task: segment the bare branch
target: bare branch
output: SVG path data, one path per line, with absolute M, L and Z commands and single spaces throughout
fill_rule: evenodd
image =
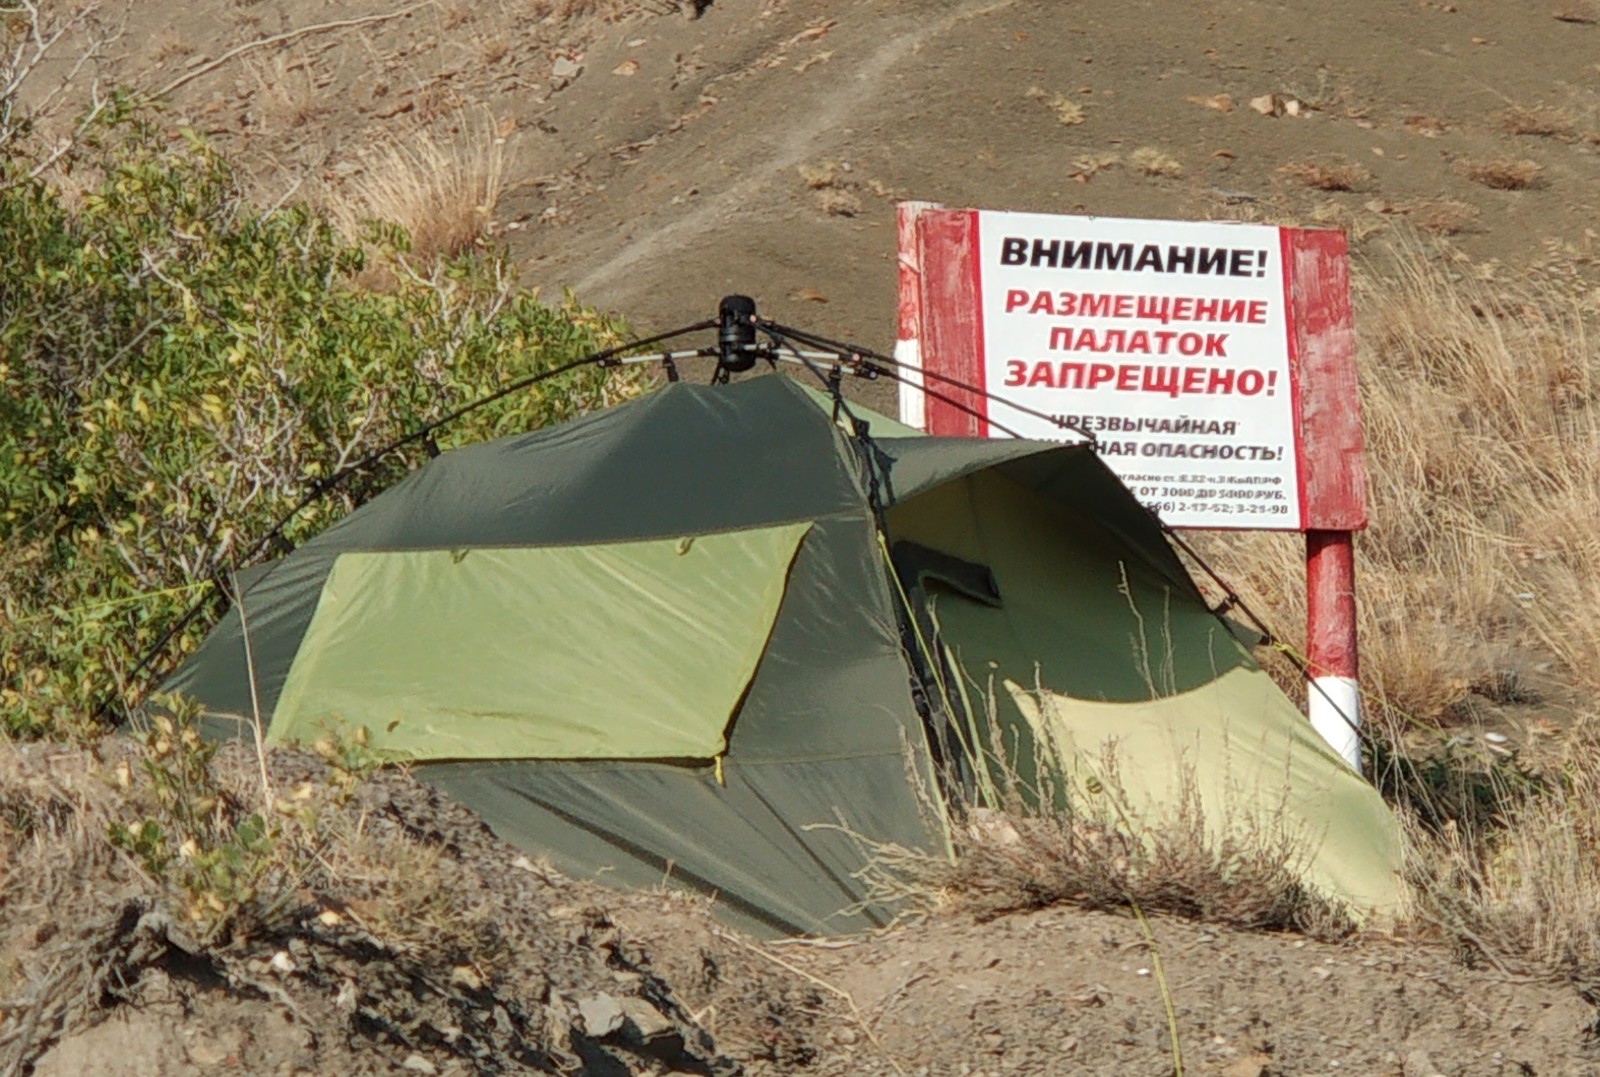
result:
M 403 17 L 426 5 L 431 0 L 423 0 L 394 11 L 368 16 L 331 21 L 298 28 L 248 42 L 230 49 L 214 59 L 201 64 L 177 77 L 157 91 L 155 96 L 162 97 L 224 65 L 243 54 L 318 33 L 369 25 Z

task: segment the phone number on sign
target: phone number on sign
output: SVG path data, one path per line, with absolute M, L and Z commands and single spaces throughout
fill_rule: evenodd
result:
M 1163 514 L 1177 512 L 1203 512 L 1215 515 L 1236 515 L 1245 516 L 1268 515 L 1288 515 L 1289 505 L 1283 502 L 1231 502 L 1206 499 L 1197 501 L 1166 501 L 1144 500 L 1146 507 Z

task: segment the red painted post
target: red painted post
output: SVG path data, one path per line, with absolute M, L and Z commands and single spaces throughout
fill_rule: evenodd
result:
M 1353 536 L 1349 531 L 1307 530 L 1307 655 L 1311 677 L 1307 713 L 1313 727 L 1357 772 L 1361 772 L 1359 679 Z
M 1366 525 L 1365 471 L 1362 463 L 1363 441 L 1359 411 L 1346 238 L 1338 231 L 1286 229 L 1282 233 L 1289 306 L 1292 314 L 1290 347 L 1297 369 L 1301 430 L 1302 473 L 1307 551 L 1307 653 L 1312 681 L 1308 688 L 1308 717 L 1314 728 L 1353 769 L 1361 772 L 1359 690 L 1353 533 Z
M 899 416 L 902 423 L 926 431 L 926 398 L 923 389 L 920 339 L 923 313 L 921 299 L 921 249 L 917 237 L 917 217 L 925 210 L 936 208 L 936 203 L 921 201 L 902 201 L 897 206 L 898 290 L 897 319 L 897 338 L 893 357 L 901 364 L 900 373 L 906 380 L 901 383 L 899 393 Z

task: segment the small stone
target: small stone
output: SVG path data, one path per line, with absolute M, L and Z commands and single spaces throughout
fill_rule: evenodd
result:
M 1261 1053 L 1254 1053 L 1235 1060 L 1220 1071 L 1220 1077 L 1263 1077 L 1270 1072 L 1270 1058 Z
M 574 79 L 583 71 L 582 64 L 570 57 L 561 56 L 556 58 L 552 66 L 551 75 L 553 79 Z
M 1276 94 L 1266 94 L 1251 99 L 1248 104 L 1251 109 L 1265 116 L 1274 116 L 1281 115 L 1283 111 L 1283 104 Z
M 437 1074 L 437 1069 L 431 1061 L 422 1055 L 414 1053 L 408 1056 L 402 1064 L 402 1068 L 408 1071 L 426 1074 Z
M 211 1067 L 221 1064 L 228 1058 L 229 1052 L 224 1048 L 210 1042 L 196 1042 L 187 1046 L 186 1052 L 190 1061 L 196 1065 L 203 1067 Z
M 1445 1077 L 1433 1063 L 1428 1054 L 1421 1050 L 1414 1050 L 1407 1053 L 1404 1057 L 1401 1064 L 1401 1071 L 1404 1077 Z
M 598 1038 L 607 1036 L 617 1031 L 623 1024 L 626 1016 L 621 1006 L 615 998 L 608 994 L 603 993 L 577 1002 L 580 1018 L 583 1022 L 585 1031 L 589 1036 Z
M 620 1011 L 628 1023 L 633 1026 L 633 1031 L 642 1042 L 649 1043 L 676 1031 L 670 1020 L 645 999 L 634 997 L 626 997 L 618 1003 Z

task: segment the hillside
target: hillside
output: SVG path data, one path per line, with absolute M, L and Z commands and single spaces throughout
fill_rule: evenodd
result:
M 1093 5 L 984 0 L 541 0 L 388 4 L 364 0 L 148 0 L 99 10 L 111 35 L 67 95 L 87 101 L 91 79 L 165 93 L 164 129 L 194 128 L 240 167 L 257 203 L 305 199 L 349 220 L 378 215 L 407 223 L 420 245 L 506 244 L 527 285 L 616 312 L 640 335 L 709 317 L 725 292 L 753 294 L 765 315 L 886 351 L 893 344 L 895 200 L 1051 212 L 1289 222 L 1345 228 L 1358 260 L 1358 334 L 1374 463 L 1374 532 L 1363 540 L 1364 641 L 1385 728 L 1450 762 L 1562 764 L 1589 730 L 1600 650 L 1600 351 L 1600 2 L 1354 1 L 1322 10 L 1270 2 Z M 305 930 L 269 927 L 246 948 L 210 954 L 150 911 L 150 880 L 134 859 L 85 850 L 120 810 L 103 799 L 135 749 L 0 744 L 0 835 L 23 835 L 0 868 L 0 1074 L 627 1072 L 882 1074 L 1116 1073 L 1465 1075 L 1598 1073 L 1594 920 L 1575 895 L 1574 932 L 1537 954 L 1505 954 L 1442 923 L 1355 939 L 1247 932 L 1176 917 L 926 899 L 941 910 L 877 938 L 766 945 L 719 928 L 701 903 L 674 893 L 624 894 L 546 872 L 403 774 L 380 774 L 349 799 L 333 798 L 315 826 L 373 841 L 305 886 L 333 914 Z M 1206 548 L 1287 633 L 1299 617 L 1294 540 L 1214 541 Z M 278 787 L 330 780 L 316 762 L 285 754 L 272 761 Z M 888 387 L 867 383 L 849 391 L 892 412 Z M 1573 805 L 1599 770 L 1567 769 Z M 228 760 L 230 789 L 248 789 L 250 761 Z M 372 917 L 350 922 L 329 895 Z

